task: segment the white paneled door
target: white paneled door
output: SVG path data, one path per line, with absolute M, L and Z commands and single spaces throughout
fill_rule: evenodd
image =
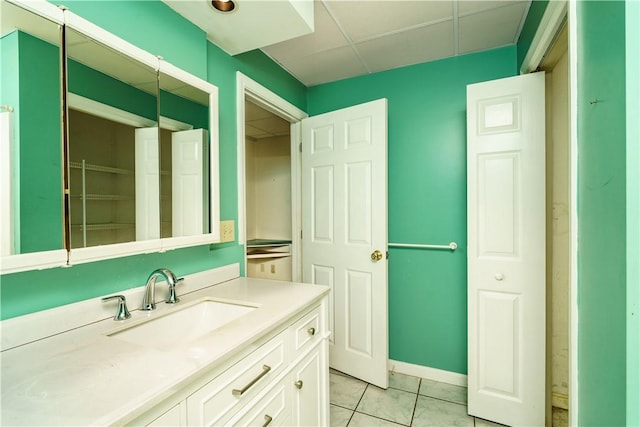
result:
M 149 128 L 135 128 L 135 202 L 136 224 L 136 241 L 160 238 L 160 209 L 159 154 L 159 132 L 157 127 Z
M 467 88 L 468 265 L 468 414 L 508 425 L 544 425 L 545 421 L 545 107 L 544 102 L 545 80 L 544 73 L 536 73 L 471 85 Z
M 207 167 L 207 161 L 209 154 L 207 148 L 207 131 L 202 128 L 175 132 L 171 133 L 172 160 L 172 236 L 189 236 L 201 234 L 207 231 L 209 214 L 208 207 L 209 193 Z
M 330 367 L 387 389 L 388 332 L 387 287 L 387 105 L 386 98 L 302 120 L 302 225 L 303 281 L 330 286 L 332 290 L 330 300 Z

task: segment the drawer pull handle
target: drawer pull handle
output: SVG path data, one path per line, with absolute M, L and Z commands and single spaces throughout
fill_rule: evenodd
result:
M 235 396 L 241 396 L 262 378 L 271 370 L 271 367 L 267 365 L 263 365 L 263 371 L 244 387 L 241 389 L 233 389 L 231 393 Z
M 315 335 L 316 331 L 317 330 L 313 327 L 310 327 L 307 331 L 308 335 L 313 336 Z
M 294 384 L 297 389 L 302 389 L 303 385 L 303 381 L 301 380 L 299 380 L 294 383 Z
M 262 426 L 262 427 L 266 427 L 272 422 L 273 418 L 271 416 L 267 415 L 264 416 L 265 422 Z

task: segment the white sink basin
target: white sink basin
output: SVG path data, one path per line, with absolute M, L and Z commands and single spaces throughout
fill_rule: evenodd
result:
M 174 348 L 188 343 L 226 324 L 255 310 L 257 307 L 242 303 L 234 303 L 205 298 L 179 309 L 153 319 L 127 327 L 108 334 L 109 336 L 132 343 L 149 346 L 162 350 Z

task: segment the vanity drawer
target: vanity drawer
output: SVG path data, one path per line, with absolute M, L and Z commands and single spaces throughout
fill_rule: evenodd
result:
M 323 336 L 320 307 L 317 307 L 297 321 L 291 326 L 292 336 L 292 341 L 294 358 L 302 354 L 306 349 L 311 347 L 316 342 Z
M 232 367 L 187 398 L 188 425 L 219 425 L 232 416 L 236 411 L 250 400 L 284 369 L 287 361 L 287 336 L 285 331 L 272 339 Z
M 226 426 L 287 426 L 291 425 L 291 395 L 293 387 L 289 380 L 289 376 L 286 376 L 263 397 L 251 406 L 246 413 L 240 414 L 240 418 L 229 422 Z

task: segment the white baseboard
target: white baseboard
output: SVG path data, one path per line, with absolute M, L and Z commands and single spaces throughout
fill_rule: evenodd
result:
M 397 361 L 389 359 L 388 362 L 388 369 L 393 372 L 419 377 L 449 384 L 467 387 L 467 377 L 466 375 L 434 368 Z

